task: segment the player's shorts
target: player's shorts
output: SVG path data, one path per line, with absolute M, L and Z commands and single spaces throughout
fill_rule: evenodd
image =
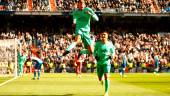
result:
M 76 62 L 77 66 L 78 67 L 82 67 L 82 63 L 78 62 Z
M 35 61 L 34 64 L 34 68 L 38 70 L 41 70 L 41 66 L 42 64 L 38 62 Z
M 126 67 L 126 63 L 122 63 L 121 67 L 124 68 Z
M 97 65 L 97 73 L 100 78 L 101 76 L 102 78 L 103 74 L 108 73 L 110 73 L 111 65 Z
M 23 64 L 19 64 L 19 68 L 22 69 L 23 69 Z
M 156 61 L 154 67 L 157 68 L 159 67 L 159 63 L 157 62 Z
M 92 45 L 92 41 L 89 33 L 90 32 L 79 30 L 75 32 L 75 36 L 80 35 L 81 37 L 81 39 L 83 43 L 85 48 L 86 48 L 86 50 L 88 45 Z

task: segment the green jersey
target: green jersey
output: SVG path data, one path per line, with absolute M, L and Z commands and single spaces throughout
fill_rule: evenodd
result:
M 82 34 L 82 32 L 90 32 L 90 21 L 91 17 L 97 21 L 100 19 L 98 17 L 91 8 L 87 7 L 86 7 L 82 10 L 80 10 L 76 9 L 73 13 L 73 23 L 77 24 L 76 25 L 76 34 Z M 90 12 L 91 15 L 90 15 L 85 12 Z
M 26 56 L 24 56 L 26 55 L 22 56 L 21 52 L 18 52 L 18 63 L 19 65 L 23 65 L 26 60 Z
M 111 41 L 108 41 L 106 44 L 101 41 L 97 41 L 95 45 L 94 54 L 95 58 L 97 56 L 98 57 L 97 64 L 100 65 L 109 65 L 110 63 L 110 57 L 113 57 L 115 53 L 115 48 Z
M 154 64 L 156 68 L 159 67 L 159 59 L 157 55 L 154 57 Z

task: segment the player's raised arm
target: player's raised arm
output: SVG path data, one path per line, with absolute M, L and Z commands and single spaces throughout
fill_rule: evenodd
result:
M 90 15 L 95 21 L 99 21 L 99 18 L 98 17 L 92 9 L 87 7 L 87 9 L 86 13 Z

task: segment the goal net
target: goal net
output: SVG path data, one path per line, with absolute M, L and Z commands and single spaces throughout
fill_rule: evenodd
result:
M 17 47 L 16 43 L 16 39 L 6 39 L 4 40 L 0 40 L 0 76 L 12 76 L 16 77 L 17 75 L 17 50 L 16 45 Z

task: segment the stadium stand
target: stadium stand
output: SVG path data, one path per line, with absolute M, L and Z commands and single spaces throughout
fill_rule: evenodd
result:
M 162 12 L 166 13 L 169 7 L 169 1 L 167 0 L 113 0 L 115 1 L 109 0 L 86 0 L 86 6 L 88 6 L 92 8 L 93 10 L 112 13 L 133 13 L 162 13 Z M 30 11 L 34 10 L 35 11 L 51 11 L 53 12 L 70 10 L 68 11 L 75 10 L 77 1 L 75 0 L 11 0 L 7 1 L 5 0 L 1 0 L 1 9 L 11 11 L 26 11 L 26 6 L 29 12 Z M 3 3 L 3 8 L 2 6 Z

